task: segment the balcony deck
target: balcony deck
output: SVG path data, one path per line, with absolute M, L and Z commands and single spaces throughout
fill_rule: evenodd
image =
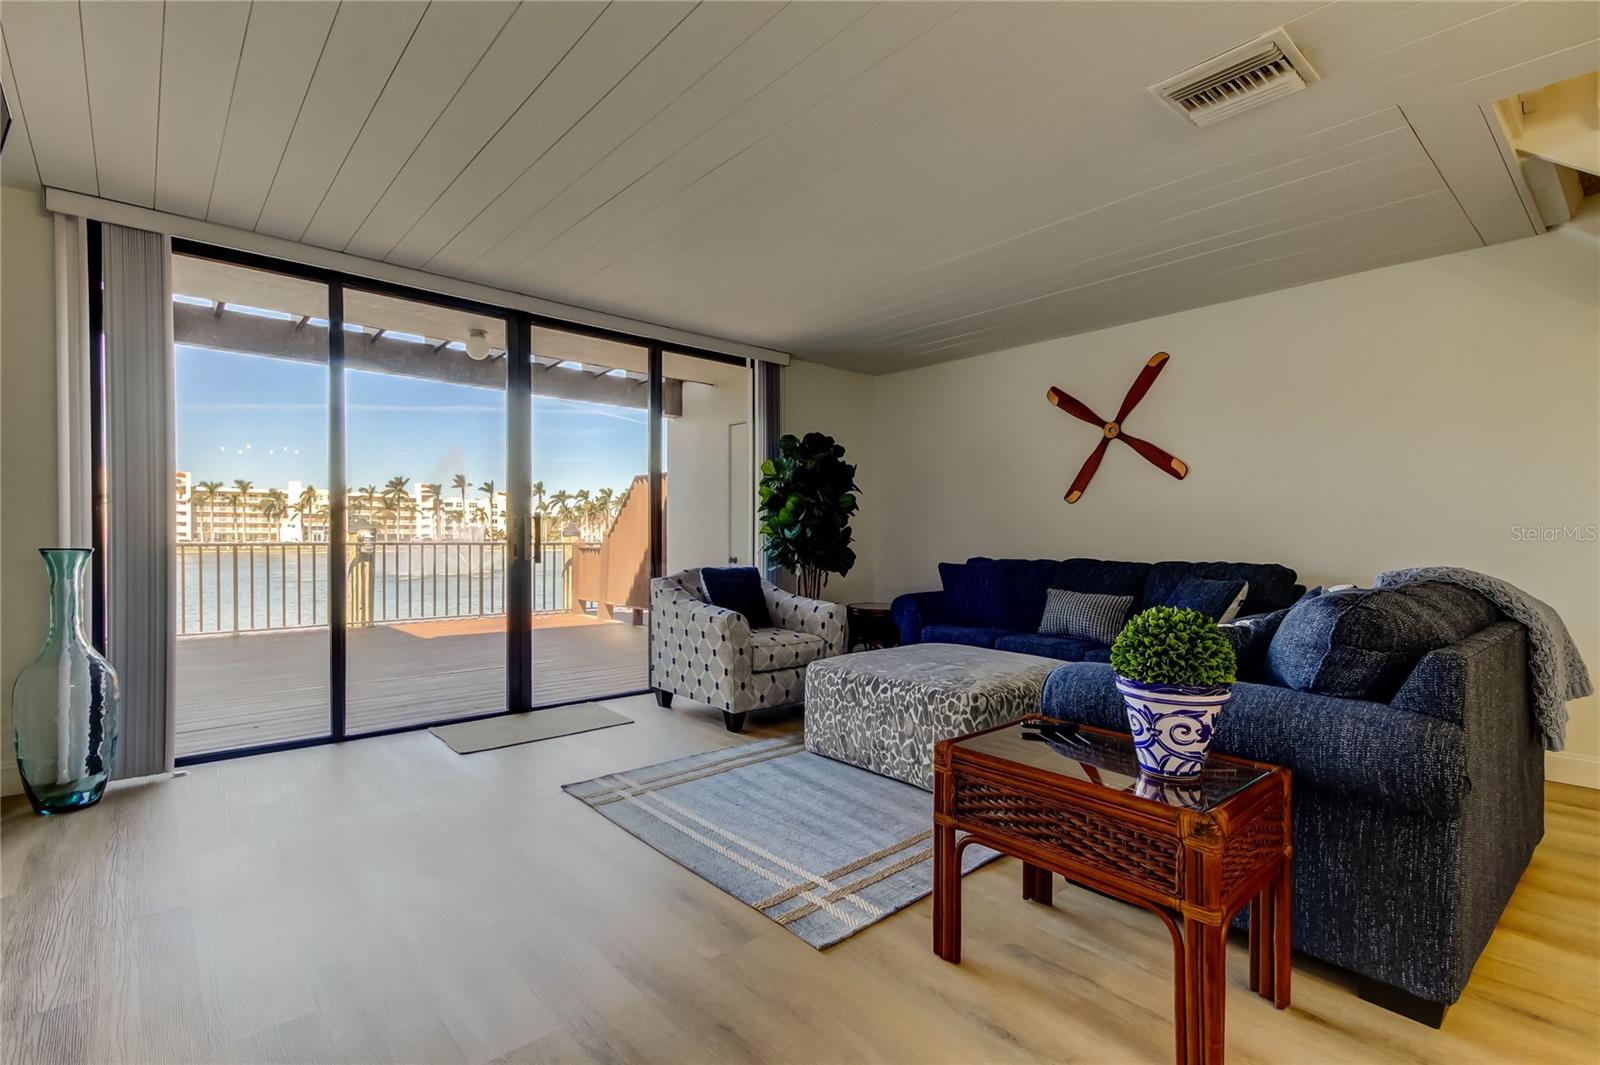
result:
M 176 751 L 179 756 L 244 748 L 328 734 L 328 629 L 318 628 L 178 639 L 176 665 Z M 506 683 L 504 618 L 489 617 L 385 624 L 351 630 L 348 636 L 347 729 L 350 735 L 504 709 Z M 534 702 L 554 703 L 642 689 L 647 686 L 647 628 L 626 621 L 610 622 L 575 614 L 537 615 L 534 622 Z

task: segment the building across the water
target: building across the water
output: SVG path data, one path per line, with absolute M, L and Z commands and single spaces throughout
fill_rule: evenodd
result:
M 196 480 L 190 471 L 178 471 L 175 478 L 176 538 L 181 543 L 300 542 L 327 542 L 330 491 L 291 480 L 281 487 L 255 484 L 243 489 L 238 484 Z M 445 489 L 438 501 L 419 484 L 398 493 L 387 493 L 377 487 L 351 489 L 347 498 L 347 521 L 352 532 L 370 531 L 383 540 L 492 540 L 504 536 L 507 499 L 505 491 L 497 491 L 491 504 L 489 496 L 469 490 L 464 500 L 458 490 Z

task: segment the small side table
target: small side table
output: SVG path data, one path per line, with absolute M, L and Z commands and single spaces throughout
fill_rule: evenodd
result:
M 859 644 L 864 649 L 878 649 L 897 646 L 898 642 L 898 630 L 892 617 L 890 604 L 878 601 L 847 604 L 848 651 L 854 651 Z
M 1281 767 L 1213 754 L 1201 779 L 1192 785 L 1165 784 L 1140 776 L 1128 734 L 1060 723 L 1060 731 L 1038 736 L 1016 722 L 936 744 L 934 756 L 934 951 L 952 964 L 960 961 L 961 851 L 973 842 L 1023 860 L 1022 898 L 1050 906 L 1053 874 L 1144 909 L 1162 919 L 1174 946 L 1176 1054 L 1177 1065 L 1219 1065 L 1223 1060 L 1227 935 L 1233 915 L 1249 905 L 1250 987 L 1282 1009 L 1289 1005 L 1291 944 L 1290 895 L 1290 772 Z

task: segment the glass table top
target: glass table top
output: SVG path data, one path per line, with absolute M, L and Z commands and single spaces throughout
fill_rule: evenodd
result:
M 1037 768 L 1172 807 L 1204 812 L 1213 809 L 1267 775 L 1268 771 L 1255 766 L 1215 759 L 1209 761 L 1199 780 L 1179 782 L 1141 775 L 1130 736 L 1080 728 L 1070 723 L 1045 721 L 1036 728 L 1029 721 L 957 741 L 958 748 Z

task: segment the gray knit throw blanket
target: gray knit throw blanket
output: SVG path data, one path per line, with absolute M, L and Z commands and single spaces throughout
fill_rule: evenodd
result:
M 1463 568 L 1444 566 L 1427 566 L 1387 571 L 1377 577 L 1376 586 L 1384 587 L 1429 581 L 1450 583 L 1477 592 L 1491 601 L 1503 614 L 1527 627 L 1529 643 L 1529 677 L 1537 721 L 1547 750 L 1563 750 L 1568 717 L 1565 702 L 1591 695 L 1594 690 L 1585 664 L 1562 619 L 1552 607 L 1505 581 Z

